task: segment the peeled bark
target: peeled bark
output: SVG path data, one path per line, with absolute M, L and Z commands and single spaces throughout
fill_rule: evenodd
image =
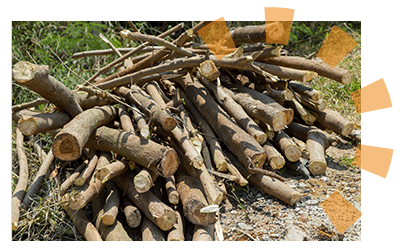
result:
M 154 185 L 154 183 L 158 176 L 157 173 L 156 173 L 144 168 L 135 176 L 133 181 L 134 181 L 135 188 L 139 193 L 143 193 L 149 191 Z
M 301 151 L 300 149 L 287 134 L 283 131 L 279 131 L 279 132 L 275 134 L 275 136 L 273 140 L 275 144 L 279 147 L 284 154 L 287 160 L 294 162 L 298 160 L 301 156 Z
M 189 74 L 184 78 L 186 94 L 189 99 L 197 108 L 210 125 L 217 131 L 219 135 L 228 147 L 239 159 L 244 165 L 251 167 L 262 167 L 266 159 L 266 153 L 255 139 L 239 127 L 226 113 L 216 102 L 207 90 L 195 78 L 193 82 Z
M 267 161 L 271 167 L 271 168 L 276 169 L 282 169 L 285 164 L 286 163 L 284 158 L 275 148 L 268 140 L 263 147 L 265 150 L 267 154 Z
M 201 213 L 199 210 L 208 205 L 208 204 L 203 194 L 200 181 L 193 177 L 188 175 L 183 175 L 178 177 L 177 191 L 179 192 L 181 200 L 183 207 L 184 216 L 193 224 L 205 226 L 210 225 L 216 222 L 216 218 L 215 214 L 211 213 Z
M 127 172 L 127 173 L 114 178 L 117 185 L 122 189 L 125 194 L 141 211 L 149 220 L 155 224 L 161 229 L 165 231 L 170 230 L 173 226 L 177 219 L 174 210 L 167 206 L 160 200 L 150 191 L 143 193 L 137 192 L 134 186 L 133 181 L 134 176 L 131 172 Z
M 164 179 L 166 179 L 165 187 L 167 192 L 169 202 L 172 204 L 178 204 L 179 202 L 179 194 L 176 189 L 176 183 L 174 175 L 171 176 Z
M 174 226 L 168 234 L 167 239 L 167 241 L 183 241 L 185 240 L 184 235 L 184 226 L 182 217 L 180 213 L 181 212 L 176 211 L 177 221 L 174 225 Z
M 132 161 L 155 172 L 164 177 L 171 176 L 177 170 L 179 163 L 175 150 L 171 148 L 164 146 L 147 139 L 141 138 L 133 133 L 109 128 L 103 126 L 95 130 L 91 136 L 86 146 L 94 149 L 117 153 L 119 155 L 123 156 Z
M 120 196 L 118 188 L 113 182 L 114 181 L 111 181 L 106 184 L 108 191 L 108 195 L 105 203 L 103 209 L 104 212 L 101 217 L 101 221 L 104 225 L 109 226 L 113 225 L 115 223 L 118 212 L 118 210 L 120 202 Z
M 108 123 L 110 121 L 115 117 L 117 111 L 114 107 L 110 106 L 103 106 L 101 107 L 96 107 L 85 111 L 77 116 L 66 125 L 64 127 L 56 136 L 54 140 L 53 147 L 53 152 L 56 158 L 65 161 L 72 161 L 77 159 L 82 155 L 82 150 L 89 138 L 93 131 L 98 127 Z
M 36 65 L 25 61 L 21 61 L 14 65 L 12 72 L 13 78 L 17 83 L 26 87 L 32 90 L 37 93 L 44 98 L 66 112 L 72 117 L 76 116 L 83 111 L 79 104 L 77 96 L 69 89 L 62 83 L 57 80 L 53 77 L 49 75 L 49 67 L 44 65 Z

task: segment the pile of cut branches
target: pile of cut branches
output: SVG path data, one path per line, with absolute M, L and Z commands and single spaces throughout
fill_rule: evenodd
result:
M 288 56 L 281 46 L 268 46 L 259 43 L 259 37 L 265 37 L 265 28 L 261 26 L 248 26 L 230 32 L 236 45 L 241 45 L 237 50 L 218 61 L 206 45 L 192 42 L 198 31 L 210 22 L 201 22 L 186 31 L 172 42 L 167 42 L 164 37 L 183 28 L 182 23 L 156 37 L 126 30 L 119 32 L 123 38 L 145 42 L 136 48 L 117 49 L 104 36 L 100 36 L 112 49 L 104 51 L 86 51 L 74 54 L 73 58 L 114 53 L 120 57 L 106 65 L 74 90 L 70 90 L 61 82 L 50 75 L 48 66 L 22 61 L 14 65 L 12 73 L 14 81 L 39 94 L 42 99 L 12 107 L 12 117 L 16 127 L 16 146 L 19 162 L 19 178 L 12 197 L 12 231 L 18 230 L 20 210 L 29 208 L 55 158 L 61 162 L 78 161 L 83 162 L 59 185 L 60 204 L 72 220 L 76 228 L 86 240 L 131 240 L 125 228 L 141 227 L 141 240 L 185 240 L 185 229 L 188 223 L 194 224 L 193 240 L 224 240 L 218 216 L 218 207 L 226 197 L 225 180 L 233 181 L 244 187 L 249 181 L 266 193 L 292 206 L 300 200 L 300 194 L 284 183 L 285 179 L 276 172 L 285 166 L 294 169 L 308 177 L 324 174 L 326 169 L 325 150 L 338 139 L 330 132 L 359 139 L 359 132 L 354 128 L 354 124 L 335 112 L 326 108 L 326 101 L 320 98 L 319 92 L 302 84 L 320 75 L 345 83 L 349 82 L 349 72 L 339 68 L 331 68 L 318 60 Z M 44 160 L 27 192 L 29 171 L 23 145 L 23 137 L 40 133 L 54 134 L 52 149 L 44 154 Z M 90 202 L 96 219 L 89 221 L 83 210 Z M 33 107 L 47 102 L 52 104 L 47 112 L 34 111 Z M 126 220 L 117 220 L 117 213 L 123 213 Z M 106 76 L 106 72 L 113 68 L 118 70 Z

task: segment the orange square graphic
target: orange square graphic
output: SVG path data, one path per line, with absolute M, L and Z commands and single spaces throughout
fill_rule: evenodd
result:
M 290 9 L 277 7 L 264 7 L 265 17 L 266 41 L 266 43 L 274 44 L 279 44 L 288 45 L 289 38 L 294 14 L 294 9 Z
M 356 153 L 352 165 L 356 166 L 362 169 L 384 178 L 386 178 L 390 167 L 393 154 L 393 149 L 384 148 L 365 145 L 359 144 L 357 147 Z

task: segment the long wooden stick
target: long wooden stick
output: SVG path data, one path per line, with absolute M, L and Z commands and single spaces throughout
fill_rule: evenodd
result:
M 19 176 L 18 181 L 13 193 L 12 198 L 12 230 L 15 231 L 18 229 L 18 225 L 20 213 L 20 205 L 24 197 L 28 182 L 29 171 L 28 166 L 27 158 L 24 150 L 23 143 L 23 134 L 16 128 L 16 149 L 18 157 L 19 169 Z

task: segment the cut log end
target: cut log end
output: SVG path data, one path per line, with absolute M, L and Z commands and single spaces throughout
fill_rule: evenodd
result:
M 353 130 L 355 126 L 354 123 L 350 122 L 351 123 L 347 123 L 342 129 L 342 130 L 341 134 L 345 136 L 351 135 L 350 134 Z
M 68 204 L 70 208 L 76 211 L 82 208 L 86 205 L 85 197 L 81 194 L 80 193 L 70 194 L 69 197 Z
M 351 82 L 352 81 L 352 77 L 350 72 L 346 72 L 342 77 L 341 81 L 343 84 L 347 84 Z
M 177 124 L 175 119 L 173 117 L 169 117 L 165 119 L 162 124 L 162 128 L 166 131 L 171 131 L 175 128 Z
M 300 159 L 301 155 L 301 150 L 295 145 L 290 145 L 285 148 L 284 153 L 287 159 L 292 162 L 295 162 Z
M 140 175 L 136 175 L 134 179 L 135 188 L 137 192 L 142 193 L 146 192 L 150 189 L 148 188 L 151 187 L 154 185 L 151 179 L 146 176 Z
M 285 114 L 280 112 L 281 113 L 276 113 L 273 118 L 272 124 L 274 131 L 279 131 L 284 129 L 287 122 L 287 120 Z
M 105 167 L 106 168 L 102 168 L 96 171 L 95 176 L 95 177 L 103 183 L 107 182 L 111 173 L 109 169 Z
M 301 198 L 301 197 L 300 193 L 296 192 L 295 191 L 292 195 L 292 196 L 288 202 L 288 203 L 290 206 L 294 206 L 297 202 L 300 202 Z
M 159 167 L 158 167 L 161 171 L 158 173 L 162 176 L 165 177 L 169 177 L 173 175 L 176 171 L 177 170 L 179 165 L 179 161 L 178 156 L 175 150 L 171 148 L 170 148 L 166 150 L 168 151 L 166 153 L 165 151 L 164 157 L 159 164 Z
M 177 217 L 174 211 L 172 210 L 164 210 L 164 211 L 163 215 L 157 218 L 156 217 L 157 223 L 157 224 L 162 230 L 167 231 L 171 229 L 173 227 L 177 220 Z
M 314 161 L 315 162 L 311 162 L 309 166 L 309 171 L 314 175 L 318 175 L 325 174 L 327 167 L 327 166 L 326 162 Z
M 255 136 L 255 138 L 260 145 L 263 145 L 266 141 L 268 138 L 267 134 L 263 133 L 265 134 L 262 134 Z
M 115 223 L 115 219 L 114 216 L 110 215 L 103 215 L 103 216 L 101 220 L 102 223 L 106 226 L 111 226 Z
M 75 185 L 78 186 L 82 186 L 84 185 L 86 180 L 84 179 L 86 178 L 81 177 L 77 177 L 74 182 Z
M 33 64 L 28 62 L 22 61 L 14 65 L 12 73 L 13 74 L 13 78 L 18 84 L 22 84 L 31 80 L 34 79 L 34 78 L 36 74 L 36 65 Z
M 310 71 L 306 71 L 306 72 L 303 77 L 303 82 L 307 82 L 313 79 L 319 75 L 315 72 Z
M 18 122 L 18 127 L 21 132 L 25 135 L 30 135 L 34 134 L 37 129 L 38 125 L 36 121 L 33 117 L 29 117 L 27 118 L 22 117 Z
M 70 134 L 58 134 L 54 141 L 52 150 L 55 157 L 63 161 L 70 161 L 77 160 L 81 155 L 81 150 L 78 141 L 78 139 L 74 136 Z
M 270 162 L 270 164 L 271 168 L 275 169 L 279 169 L 283 168 L 284 164 L 285 166 L 285 161 L 283 157 L 279 156 L 272 158 Z

